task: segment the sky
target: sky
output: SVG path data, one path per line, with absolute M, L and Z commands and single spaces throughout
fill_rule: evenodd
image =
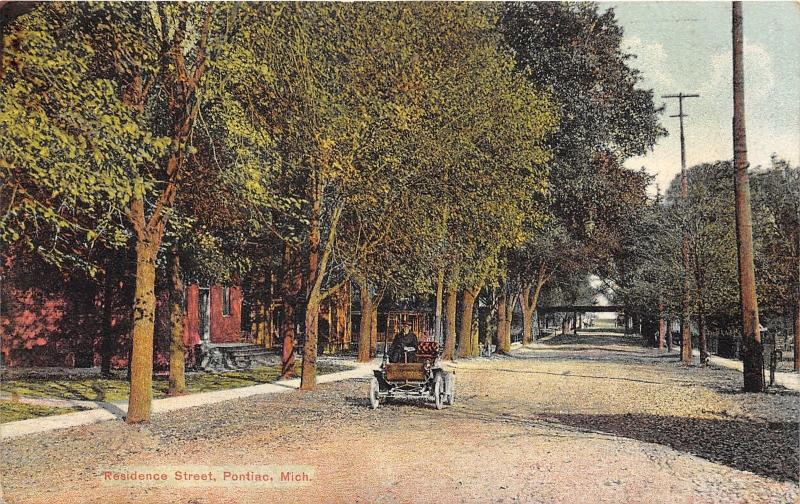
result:
M 731 2 L 599 2 L 600 9 L 613 8 L 619 24 L 624 28 L 623 50 L 637 56 L 630 64 L 641 71 L 643 80 L 639 87 L 653 89 L 656 104 L 668 107 L 660 120 L 669 133 L 647 155 L 627 160 L 626 166 L 633 169 L 644 168 L 656 177 L 656 182 L 663 192 L 680 169 L 679 119 L 667 116 L 679 113 L 677 100 L 660 98 L 663 94 L 692 93 L 701 96 L 684 100 L 687 166 L 732 158 L 732 95 Z M 746 116 L 748 158 L 751 166 L 768 166 L 771 154 L 787 159 L 796 167 L 800 161 L 800 3 L 791 1 L 776 2 L 745 2 L 743 6 Z

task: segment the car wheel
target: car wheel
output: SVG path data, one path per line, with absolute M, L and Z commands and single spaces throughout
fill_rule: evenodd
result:
M 436 410 L 441 410 L 443 406 L 444 397 L 445 393 L 444 386 L 444 381 L 441 373 L 437 373 L 435 378 L 433 392 Z
M 373 378 L 370 382 L 369 398 L 370 404 L 371 409 L 375 409 L 380 405 L 379 396 L 379 384 L 377 378 Z
M 452 373 L 448 373 L 445 378 L 445 389 L 446 395 L 445 400 L 445 404 L 449 406 L 453 404 L 455 399 L 455 375 Z

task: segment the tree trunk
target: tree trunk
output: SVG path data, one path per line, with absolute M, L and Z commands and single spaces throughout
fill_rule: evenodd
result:
M 306 327 L 301 375 L 300 390 L 314 390 L 316 383 L 316 370 L 318 323 L 320 301 L 319 296 L 312 292 L 307 303 L 305 322 Z
M 495 336 L 496 344 L 495 353 L 501 354 L 503 351 L 502 347 L 504 338 L 503 333 L 506 326 L 505 321 L 506 317 L 504 295 L 500 295 L 497 301 L 497 322 L 495 330 Z
M 477 351 L 477 355 L 480 356 L 482 345 L 488 346 L 491 343 L 492 339 L 488 332 L 491 315 L 491 309 L 487 306 L 478 306 L 478 334 L 477 336 L 478 340 L 475 345 Z
M 378 308 L 379 302 L 373 302 L 370 313 L 370 357 L 375 357 L 377 353 L 378 333 L 378 326 L 377 322 L 378 314 Z M 385 337 L 389 337 L 386 334 Z
M 372 304 L 368 288 L 365 281 L 363 285 L 359 283 L 361 314 L 359 329 L 359 337 L 358 362 L 369 362 L 371 359 L 371 350 L 370 346 L 371 336 L 371 320 Z
M 477 355 L 476 348 L 474 347 L 473 342 L 472 327 L 474 306 L 476 299 L 476 294 L 475 289 L 464 288 L 462 299 L 462 314 L 459 335 L 459 357 L 472 357 Z
M 793 322 L 794 328 L 794 369 L 796 372 L 800 372 L 800 295 L 798 295 L 795 303 L 794 318 Z
M 265 332 L 264 345 L 266 349 L 272 349 L 275 345 L 275 337 L 273 314 L 272 308 L 273 306 L 273 287 L 275 280 L 275 276 L 270 265 L 264 284 L 264 290 L 260 297 L 260 302 L 262 311 L 261 315 Z
M 350 349 L 350 343 L 351 339 L 350 330 L 350 308 L 352 305 L 350 283 L 347 283 L 342 290 L 336 297 L 336 332 L 339 343 L 339 349 Z
M 533 314 L 535 310 L 535 305 L 532 309 L 530 305 L 531 289 L 530 285 L 525 285 L 520 295 L 520 302 L 523 318 L 523 339 L 522 341 L 523 345 L 529 345 L 533 340 Z
M 457 297 L 457 291 L 453 288 L 448 288 L 446 295 L 446 318 L 447 320 L 445 336 L 444 349 L 442 356 L 442 360 L 452 360 L 455 353 L 456 331 L 456 319 Z
M 763 353 L 760 330 L 754 266 L 752 228 L 745 125 L 743 46 L 742 3 L 733 1 L 732 6 L 733 81 L 733 95 L 734 109 L 733 120 L 734 166 L 734 181 L 738 259 L 742 327 L 744 382 L 744 390 L 750 392 L 760 392 L 764 390 Z
M 471 335 L 471 339 L 472 357 L 480 357 L 480 335 L 478 329 L 477 324 L 471 324 L 472 331 Z M 475 311 L 473 307 L 473 313 Z
M 442 335 L 443 328 L 442 319 L 444 286 L 444 270 L 440 268 L 437 274 L 436 295 L 434 331 L 434 341 L 440 344 L 443 344 Z
M 708 357 L 705 314 L 702 306 L 698 315 L 698 322 L 699 338 L 698 342 L 700 355 L 700 362 L 701 366 L 705 366 L 707 363 Z
M 171 285 L 170 294 L 170 327 L 171 332 L 169 367 L 169 378 L 168 395 L 172 396 L 184 394 L 186 390 L 185 377 L 185 355 L 183 309 L 184 287 L 181 275 L 180 259 L 178 254 L 177 247 L 173 246 L 170 251 L 170 281 Z
M 673 341 L 672 324 L 672 320 L 668 315 L 667 320 L 667 348 L 668 352 L 672 352 L 674 343 Z
M 136 255 L 135 293 L 132 337 L 133 341 L 130 368 L 131 373 L 129 402 L 126 423 L 145 422 L 149 420 L 151 411 L 152 390 L 153 354 L 153 342 L 156 298 L 154 293 L 156 272 L 156 258 L 160 243 L 160 239 L 141 240 L 137 239 L 135 247 Z
M 666 329 L 666 322 L 664 318 L 664 308 L 663 303 L 659 302 L 658 335 L 657 346 L 659 350 L 663 350 L 665 345 Z
M 109 251 L 104 282 L 103 309 L 103 320 L 101 340 L 101 376 L 106 377 L 111 377 L 111 361 L 113 354 L 116 340 L 115 335 L 113 301 L 117 278 L 117 267 L 118 254 L 114 251 Z
M 507 312 L 507 295 L 504 291 L 498 298 L 497 313 L 498 313 L 497 330 L 497 347 L 495 353 L 502 354 L 506 354 L 510 353 L 510 327 L 507 320 L 510 318 Z
M 698 301 L 697 309 L 698 313 L 697 319 L 698 325 L 698 344 L 700 356 L 700 362 L 701 366 L 705 366 L 708 358 L 707 335 L 706 330 L 705 306 L 703 301 L 704 297 L 704 290 L 701 282 L 697 282 L 699 286 L 696 293 Z
M 530 284 L 525 285 L 520 296 L 520 303 L 523 315 L 523 345 L 527 345 L 533 342 L 533 315 L 535 314 L 541 290 L 548 278 L 545 274 L 545 264 L 542 262 L 539 267 L 536 281 L 534 287 Z
M 508 340 L 509 350 L 510 351 L 512 332 L 513 314 L 514 310 L 515 302 L 517 295 L 513 294 L 509 294 L 506 298 L 506 328 L 504 332 Z
M 312 186 L 312 204 L 310 224 L 308 264 L 308 289 L 305 319 L 305 340 L 303 350 L 303 357 L 300 390 L 314 390 L 316 386 L 316 365 L 318 341 L 318 323 L 320 305 L 323 299 L 322 285 L 331 251 L 339 218 L 341 214 L 341 207 L 335 210 L 330 220 L 330 227 L 324 250 L 320 257 L 321 230 L 320 223 L 322 192 L 318 174 L 311 173 L 310 179 Z
M 681 329 L 681 362 L 685 364 L 690 364 L 692 361 L 692 347 L 691 343 L 692 339 L 691 333 L 690 322 L 691 313 L 690 308 L 690 300 L 688 294 L 684 294 L 682 298 Z M 688 283 L 688 274 L 684 274 L 687 278 L 684 282 L 683 288 L 687 293 L 689 288 Z M 688 254 L 688 245 L 685 253 L 683 254 Z
M 283 335 L 282 358 L 282 365 L 281 378 L 286 379 L 293 377 L 295 373 L 294 347 L 296 335 L 296 305 L 302 285 L 302 274 L 299 267 L 297 251 L 292 248 L 289 244 L 285 244 L 282 262 L 282 277 L 281 286 L 283 301 L 283 310 L 284 314 L 282 331 Z
M 132 200 L 129 208 L 130 220 L 136 235 L 136 271 L 130 392 L 127 423 L 149 421 L 152 396 L 153 341 L 155 305 L 155 262 L 162 240 L 166 223 L 165 213 L 172 207 L 177 191 L 190 133 L 199 109 L 197 87 L 206 68 L 206 47 L 211 10 L 207 8 L 198 44 L 197 55 L 194 69 L 188 71 L 180 54 L 185 34 L 182 29 L 172 35 L 171 51 L 174 59 L 170 67 L 166 97 L 172 143 L 174 147 L 164 166 L 165 186 L 156 199 L 152 214 L 146 218 L 141 177 L 134 177 L 134 194 L 138 195 Z M 129 94 L 123 98 L 125 103 L 136 108 L 143 106 L 145 97 L 140 94 L 135 97 Z
M 308 256 L 307 283 L 308 294 L 305 315 L 305 332 L 300 390 L 314 390 L 316 383 L 316 370 L 318 323 L 320 300 L 317 279 L 323 273 L 319 271 L 319 250 L 321 238 L 321 193 L 317 175 L 312 171 L 309 177 L 311 196 L 311 211 Z

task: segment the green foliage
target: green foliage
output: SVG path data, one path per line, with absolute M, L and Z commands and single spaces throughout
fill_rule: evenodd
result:
M 680 306 L 680 290 L 682 270 L 680 250 L 682 234 L 677 205 L 665 204 L 661 194 L 646 203 L 629 221 L 623 234 L 624 238 L 614 258 L 608 277 L 615 301 L 624 304 L 629 313 L 657 313 L 660 305 L 665 312 L 677 313 Z
M 624 231 L 631 218 L 644 209 L 646 185 L 650 182 L 645 174 L 624 169 L 621 164 L 629 157 L 646 153 L 665 132 L 658 122 L 659 111 L 654 107 L 652 91 L 636 87 L 641 80 L 637 71 L 629 66 L 630 57 L 621 50 L 622 31 L 610 9 L 601 13 L 595 4 L 538 2 L 505 4 L 499 19 L 505 41 L 514 51 L 517 67 L 523 70 L 535 86 L 550 93 L 559 121 L 557 130 L 547 139 L 554 156 L 549 163 L 548 197 L 545 201 L 551 219 L 535 233 L 554 234 L 553 238 L 534 236 L 512 254 L 513 274 L 519 274 L 526 283 L 532 281 L 531 275 L 544 263 L 548 275 L 564 275 L 567 279 L 575 272 L 593 271 L 610 280 L 615 274 L 611 265 L 625 238 Z M 526 258 L 540 261 L 532 267 L 525 264 Z
M 754 171 L 750 177 L 755 249 L 756 274 L 759 304 L 760 309 L 780 311 L 789 306 L 800 297 L 800 169 L 773 155 L 770 167 Z
M 739 303 L 732 163 L 720 161 L 691 167 L 688 171 L 689 198 L 684 205 L 680 197 L 680 176 L 673 180 L 663 200 L 658 199 L 633 221 L 625 233 L 622 252 L 615 257 L 615 290 L 629 309 L 645 314 L 656 314 L 660 302 L 669 313 L 680 313 L 681 281 L 682 276 L 681 247 L 683 228 L 687 231 L 690 261 L 689 279 L 694 313 L 709 316 L 712 327 L 725 328 L 734 325 L 738 317 Z M 798 250 L 800 182 L 797 169 L 774 157 L 771 167 L 754 170 L 751 177 L 751 197 L 753 213 L 754 243 L 759 306 L 762 312 L 781 312 L 791 305 L 800 288 Z
M 111 248 L 144 239 L 179 245 L 187 278 L 207 282 L 235 282 L 276 261 L 283 242 L 308 245 L 314 233 L 334 237 L 327 286 L 353 275 L 401 295 L 430 290 L 438 272 L 445 271 L 452 287 L 530 282 L 541 266 L 565 289 L 593 270 L 617 278 L 618 255 L 639 256 L 623 236 L 628 221 L 649 222 L 653 208 L 645 199 L 646 175 L 622 168 L 625 158 L 647 151 L 662 134 L 650 92 L 636 88 L 639 78 L 620 49 L 622 32 L 611 11 L 600 14 L 595 6 L 568 4 L 302 4 L 89 3 L 46 5 L 16 21 L 10 34 L 21 42 L 5 55 L 12 62 L 2 82 L 3 158 L 3 244 L 26 242 L 57 262 L 67 256 L 90 265 L 95 241 Z
M 626 239 L 620 254 L 615 259 L 616 282 L 615 289 L 629 312 L 656 315 L 660 304 L 666 313 L 679 313 L 681 309 L 681 285 L 683 274 L 681 254 L 683 229 L 688 233 L 690 269 L 688 273 L 694 312 L 714 315 L 721 319 L 733 317 L 737 311 L 736 257 L 732 179 L 730 162 L 696 165 L 687 170 L 689 193 L 688 201 L 684 203 L 680 196 L 680 175 L 673 180 L 663 199 L 659 197 L 634 219 L 626 230 Z
M 380 284 L 392 283 L 395 290 L 430 289 L 429 280 L 439 268 L 449 269 L 452 283 L 480 283 L 497 271 L 499 251 L 519 239 L 532 195 L 543 192 L 545 174 L 542 164 L 549 158 L 542 141 L 555 122 L 547 100 L 513 69 L 513 59 L 503 48 L 497 32 L 492 29 L 491 12 L 482 7 L 463 5 L 390 5 L 359 13 L 361 19 L 353 23 L 365 34 L 352 60 L 357 62 L 352 80 L 358 87 L 356 107 L 371 117 L 370 140 L 355 160 L 359 168 L 353 183 L 358 190 L 344 217 L 354 231 L 355 243 L 343 243 L 341 249 L 358 273 L 374 276 Z
M 736 313 L 738 304 L 738 284 L 729 280 L 736 278 L 737 264 L 732 168 L 729 162 L 695 166 L 688 172 L 689 192 L 688 208 L 683 212 L 688 233 L 692 284 L 694 292 L 693 300 L 699 311 L 704 311 L 706 306 L 713 306 L 718 313 Z
M 109 246 L 118 246 L 126 242 L 126 234 L 120 226 L 119 211 L 126 206 L 135 190 L 128 173 L 138 165 L 152 163 L 165 150 L 167 142 L 143 129 L 117 96 L 115 83 L 91 68 L 97 53 L 89 37 L 76 32 L 70 18 L 75 15 L 75 5 L 59 4 L 21 17 L 10 27 L 7 44 L 14 46 L 13 61 L 0 83 L 0 128 L 4 133 L 0 139 L 0 177 L 2 181 L 2 220 L 0 224 L 0 243 L 7 246 L 23 244 L 54 263 L 81 266 L 92 272 L 97 268 L 90 260 L 90 252 L 97 239 Z M 144 182 L 141 190 L 148 190 L 152 184 Z

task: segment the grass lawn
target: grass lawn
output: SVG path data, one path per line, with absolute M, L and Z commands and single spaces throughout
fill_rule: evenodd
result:
M 3 423 L 39 417 L 69 413 L 79 410 L 76 408 L 62 408 L 34 405 L 26 404 L 4 400 L 0 401 L 0 423 Z
M 106 379 L 97 377 L 95 378 L 63 379 L 33 379 L 4 381 L 0 386 L 0 391 L 27 397 L 48 398 L 113 402 L 128 400 L 129 386 L 127 380 L 112 378 Z M 277 381 L 280 373 L 280 365 L 245 370 L 216 373 L 186 373 L 187 394 L 243 387 Z M 153 398 L 165 398 L 169 382 L 166 376 L 155 376 L 153 384 Z M 349 367 L 332 364 L 318 363 L 317 368 L 318 374 L 326 374 L 350 369 Z M 296 366 L 296 375 L 300 374 L 300 362 Z

